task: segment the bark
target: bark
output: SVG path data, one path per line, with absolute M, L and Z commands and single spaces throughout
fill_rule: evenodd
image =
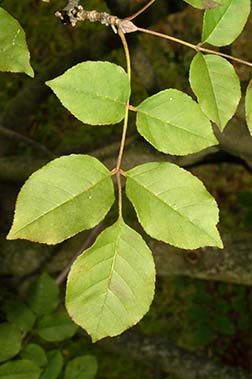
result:
M 177 347 L 165 338 L 159 337 L 143 337 L 132 332 L 128 332 L 119 337 L 102 341 L 97 343 L 107 351 L 117 354 L 124 355 L 129 358 L 141 361 L 147 364 L 152 363 L 159 366 L 165 372 L 174 374 L 183 379 L 252 379 L 252 374 L 243 372 L 242 370 L 222 365 L 210 359 L 206 359 L 204 356 L 188 352 L 185 350 Z
M 252 238 L 251 234 L 238 234 L 222 234 L 224 245 L 224 249 L 206 247 L 190 252 L 172 247 L 164 244 L 157 241 L 151 240 L 149 245 L 154 253 L 155 261 L 158 275 L 163 276 L 172 276 L 183 275 L 208 280 L 213 280 L 233 283 L 245 285 L 252 285 Z
M 179 165 L 185 167 L 191 166 L 203 161 L 209 154 L 217 153 L 218 149 L 216 147 L 210 148 L 196 154 L 189 155 L 185 157 L 178 157 L 162 154 L 152 149 L 149 145 L 140 143 L 135 136 L 128 138 L 126 142 L 126 149 L 123 160 L 123 169 L 127 170 L 139 164 L 151 161 L 168 161 Z M 27 179 L 30 174 L 48 162 L 50 158 L 42 159 L 44 158 L 25 157 L 14 156 L 10 157 L 0 157 L 0 182 L 8 182 L 21 183 Z M 116 164 L 119 142 L 116 142 L 102 148 L 94 150 L 89 154 L 103 161 L 103 162 L 108 168 L 113 169 Z M 78 147 L 78 149 L 71 151 L 66 151 L 65 154 L 84 152 L 82 147 Z

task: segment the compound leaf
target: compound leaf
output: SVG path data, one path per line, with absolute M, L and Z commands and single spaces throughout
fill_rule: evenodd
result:
M 29 379 L 38 379 L 40 376 L 41 369 L 33 362 L 29 360 L 25 359 L 21 359 L 19 360 L 11 361 L 4 364 L 0 366 L 0 379 L 24 379 L 22 378 Z
M 2 362 L 13 357 L 20 351 L 21 347 L 22 337 L 20 331 L 13 324 L 5 323 L 1 323 L 0 326 L 0 347 L 1 345 L 0 354 L 0 362 Z
M 202 42 L 207 42 L 215 46 L 223 46 L 231 44 L 241 33 L 247 21 L 250 11 L 250 0 L 221 0 L 222 5 L 217 8 L 208 10 L 205 11 L 203 22 L 202 38 Z
M 58 313 L 48 314 L 41 318 L 38 324 L 38 333 L 40 337 L 47 341 L 51 342 L 55 342 L 62 341 L 66 339 L 71 338 L 76 332 L 78 328 L 71 320 L 66 312 L 56 312 Z
M 108 62 L 94 62 L 88 61 L 79 64 L 69 69 L 62 75 L 45 83 L 50 87 L 61 102 L 74 116 L 84 123 L 94 125 L 98 125 L 114 124 L 119 122 L 123 119 L 125 111 L 125 107 L 130 95 L 130 85 L 128 77 L 122 67 Z
M 200 180 L 185 170 L 173 164 L 164 162 L 158 163 L 153 162 L 138 166 L 127 172 L 126 192 L 136 211 L 139 220 L 145 231 L 152 237 L 180 248 L 190 249 L 194 249 L 205 246 L 213 246 L 222 247 L 222 242 L 216 227 L 218 220 L 218 208 L 214 199 L 208 192 Z
M 32 284 L 28 293 L 28 303 L 31 308 L 36 314 L 41 316 L 50 312 L 54 310 L 57 306 L 59 302 L 59 288 L 55 280 L 50 277 L 47 273 L 44 273 Z
M 197 96 L 200 107 L 207 116 L 210 119 L 218 125 L 221 130 L 223 130 L 227 123 L 235 113 L 241 97 L 240 82 L 234 68 L 226 59 L 212 54 L 206 55 L 198 53 L 192 61 L 190 69 L 190 84 L 192 89 Z
M 115 224 L 103 231 L 92 246 L 76 259 L 68 277 L 66 295 L 66 306 L 70 315 L 71 319 L 87 331 L 95 341 L 107 336 L 116 336 L 139 321 L 148 310 L 154 294 L 155 272 L 153 258 L 150 250 L 140 235 L 125 224 L 120 217 Z
M 252 81 L 251 79 L 247 88 L 245 99 L 246 118 L 248 128 L 251 135 L 252 135 Z
M 113 184 L 109 170 L 101 163 L 96 159 L 87 155 L 72 155 L 60 157 L 52 161 L 31 175 L 22 188 L 18 196 L 13 225 L 6 239 L 28 239 L 32 241 L 50 244 L 56 244 L 86 229 L 90 229 L 100 222 L 106 215 L 114 201 L 114 193 Z
M 15 72 L 23 72 L 32 77 L 34 77 L 34 73 L 32 68 L 30 64 L 30 54 L 26 42 L 25 35 L 24 31 L 18 21 L 2 8 L 0 6 L 0 71 Z
M 65 372 L 65 379 L 94 379 L 96 375 L 98 367 L 97 362 L 95 357 L 91 355 L 86 355 L 78 357 L 77 357 L 72 360 L 67 364 Z
M 184 155 L 197 152 L 207 147 L 218 144 L 212 130 L 211 123 L 201 110 L 199 106 L 191 97 L 180 91 L 175 89 L 167 89 L 152 96 L 143 101 L 137 108 L 137 128 L 139 133 L 151 144 L 158 150 L 167 154 Z
M 215 8 L 221 5 L 221 0 L 217 1 L 213 0 L 183 0 L 187 3 L 196 8 L 201 9 L 210 9 Z

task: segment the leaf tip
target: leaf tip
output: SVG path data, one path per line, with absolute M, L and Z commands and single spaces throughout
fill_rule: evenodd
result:
M 33 70 L 32 66 L 29 66 L 25 72 L 29 77 L 34 78 L 35 76 L 34 70 Z
M 15 237 L 13 232 L 12 231 L 12 227 L 6 237 L 6 240 L 13 240 L 17 238 Z

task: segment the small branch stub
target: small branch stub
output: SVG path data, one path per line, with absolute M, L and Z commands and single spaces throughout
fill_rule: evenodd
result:
M 70 24 L 74 27 L 78 21 L 85 21 L 87 20 L 91 22 L 99 22 L 104 25 L 111 26 L 114 32 L 117 33 L 118 27 L 124 34 L 129 33 L 137 31 L 137 27 L 129 20 L 125 19 L 121 20 L 116 16 L 111 15 L 105 12 L 99 12 L 95 10 L 90 11 L 86 11 L 80 4 L 79 6 L 79 0 L 69 0 L 68 4 L 61 10 L 56 12 L 55 15 L 57 17 L 65 24 Z

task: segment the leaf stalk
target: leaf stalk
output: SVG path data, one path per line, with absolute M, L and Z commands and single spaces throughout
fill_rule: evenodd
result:
M 180 39 L 172 36 L 161 33 L 151 30 L 138 27 L 137 26 L 137 31 L 162 38 L 175 42 L 193 49 L 197 52 L 202 52 L 214 54 L 237 62 L 246 65 L 250 67 L 252 67 L 252 63 L 233 56 L 214 50 L 206 48 L 203 47 L 199 44 L 196 45 Z
M 121 166 L 125 145 L 128 126 L 129 106 L 129 100 L 128 100 L 125 106 L 125 114 L 122 134 L 119 152 L 118 155 L 116 167 L 114 171 L 115 175 L 116 175 L 118 191 L 118 205 L 119 217 L 122 217 L 122 194 L 121 171 Z M 127 69 L 127 71 L 129 82 L 131 82 L 131 62 L 129 50 L 128 46 L 127 41 L 123 32 L 119 26 L 118 30 L 118 34 L 121 39 L 123 46 L 125 54 Z

